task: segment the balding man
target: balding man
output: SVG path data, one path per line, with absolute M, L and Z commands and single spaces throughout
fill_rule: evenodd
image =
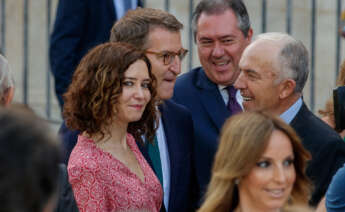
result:
M 310 202 L 311 205 L 316 205 L 325 193 L 333 175 L 345 162 L 345 144 L 336 132 L 312 113 L 305 104 L 302 97 L 302 92 L 308 77 L 309 70 L 308 65 L 308 52 L 303 43 L 286 34 L 280 33 L 265 33 L 259 35 L 244 51 L 240 60 L 239 65 L 241 72 L 234 86 L 240 90 L 243 100 L 243 106 L 246 111 L 259 110 L 266 110 L 278 115 L 293 127 L 301 138 L 305 148 L 310 151 L 312 158 L 306 170 L 307 174 L 313 183 L 314 188 Z

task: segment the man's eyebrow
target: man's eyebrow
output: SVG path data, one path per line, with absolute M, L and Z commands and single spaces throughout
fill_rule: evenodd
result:
M 198 39 L 201 40 L 213 40 L 213 39 L 206 36 L 202 36 Z
M 244 70 L 241 70 L 248 74 L 251 74 L 260 76 L 260 74 L 256 71 L 252 69 L 248 69 Z
M 228 35 L 224 35 L 219 37 L 219 39 L 233 38 L 236 38 L 236 36 L 229 34 Z

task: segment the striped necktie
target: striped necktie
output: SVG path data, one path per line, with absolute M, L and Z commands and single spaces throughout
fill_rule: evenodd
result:
M 228 91 L 229 99 L 227 104 L 227 108 L 231 113 L 233 115 L 237 113 L 242 111 L 242 109 L 238 102 L 237 102 L 236 98 L 236 94 L 237 90 L 232 86 L 228 86 L 227 88 L 226 86 L 227 93 Z

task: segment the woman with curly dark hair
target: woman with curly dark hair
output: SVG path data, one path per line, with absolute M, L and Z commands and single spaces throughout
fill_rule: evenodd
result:
M 108 43 L 97 46 L 93 49 L 82 59 L 73 76 L 72 82 L 64 97 L 65 102 L 63 114 L 68 127 L 81 132 L 78 137 L 78 141 L 71 154 L 68 165 L 69 180 L 72 186 L 78 206 L 81 211 L 159 211 L 163 195 L 162 188 L 157 178 L 139 150 L 136 142 L 143 142 L 142 139 L 145 135 L 147 141 L 151 141 L 155 133 L 156 119 L 156 102 L 155 79 L 151 72 L 151 66 L 149 61 L 142 51 L 137 50 L 128 44 L 120 43 Z

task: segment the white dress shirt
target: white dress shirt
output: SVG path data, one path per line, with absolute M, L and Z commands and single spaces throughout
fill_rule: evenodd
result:
M 280 118 L 284 120 L 287 124 L 291 124 L 290 123 L 294 118 L 295 117 L 302 106 L 303 102 L 301 96 L 290 108 L 280 115 Z
M 156 132 L 157 141 L 160 154 L 162 172 L 163 182 L 164 200 L 164 204 L 167 212 L 168 210 L 169 203 L 170 185 L 170 163 L 169 154 L 164 131 L 163 123 L 161 117 L 159 119 L 159 126 Z

